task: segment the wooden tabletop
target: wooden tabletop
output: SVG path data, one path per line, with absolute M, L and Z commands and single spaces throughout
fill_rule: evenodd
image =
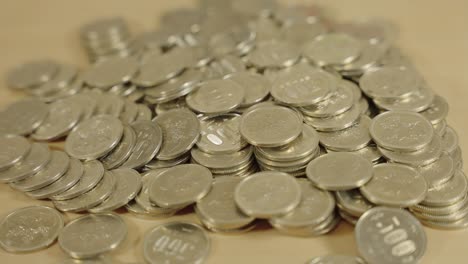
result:
M 450 105 L 449 124 L 458 131 L 465 159 L 468 152 L 468 124 L 467 120 L 468 106 L 468 1 L 462 0 L 438 1 L 434 0 L 401 0 L 385 1 L 363 0 L 320 1 L 328 11 L 339 19 L 357 19 L 371 17 L 382 17 L 394 21 L 400 28 L 399 46 L 409 55 L 435 91 L 447 99 Z M 79 43 L 77 31 L 81 25 L 96 18 L 119 15 L 128 19 L 136 31 L 150 30 L 156 26 L 158 16 L 172 8 L 193 6 L 196 1 L 184 0 L 152 0 L 128 1 L 124 0 L 76 1 L 44 0 L 21 0 L 15 1 L 1 0 L 0 17 L 0 84 L 0 109 L 23 95 L 9 90 L 5 85 L 5 72 L 19 63 L 33 59 L 50 58 L 66 63 L 77 64 L 84 68 L 87 64 L 87 59 Z M 207 264 L 267 263 L 304 263 L 313 257 L 328 254 L 358 255 L 352 226 L 343 222 L 330 234 L 314 238 L 301 238 L 285 236 L 272 229 L 267 228 L 240 235 L 227 235 L 211 233 L 212 249 Z M 428 238 L 428 248 L 422 264 L 463 264 L 468 262 L 467 244 L 468 231 L 443 231 L 425 228 Z M 142 252 L 143 235 L 151 228 L 163 222 L 178 220 L 198 222 L 193 213 L 175 216 L 168 219 L 141 219 L 122 211 L 121 214 L 130 228 L 125 244 L 112 255 L 116 260 L 126 263 L 143 263 Z M 56 243 L 48 249 L 28 254 L 11 254 L 0 249 L 0 263 L 60 263 L 66 256 Z M 34 204 L 52 205 L 50 202 L 33 200 L 5 185 L 0 185 L 0 216 L 18 208 Z M 76 218 L 78 214 L 66 214 L 67 221 Z M 284 0 L 284 2 L 301 2 Z

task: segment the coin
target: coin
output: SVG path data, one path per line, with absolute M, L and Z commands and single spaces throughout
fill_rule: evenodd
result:
M 188 106 L 195 111 L 205 114 L 217 114 L 226 113 L 233 110 L 239 106 L 240 106 L 244 99 L 245 92 L 240 85 L 233 81 L 225 79 L 227 80 L 213 80 L 202 83 L 198 89 L 186 97 L 186 101 Z
M 283 38 L 291 42 L 296 44 L 297 46 L 301 46 L 310 41 L 311 41 L 320 35 L 324 34 L 328 31 L 325 25 L 318 19 L 307 19 L 303 20 L 299 19 L 296 21 L 288 21 L 283 25 L 282 30 L 282 34 Z
M 165 160 L 167 161 L 162 160 L 154 159 L 147 164 L 146 164 L 144 169 L 154 170 L 155 169 L 167 168 L 182 164 L 186 162 L 190 159 L 190 153 L 187 153 L 177 158 L 170 160 Z
M 294 47 L 294 45 L 285 41 L 266 41 L 257 43 L 257 47 L 248 55 L 249 62 L 259 68 L 278 68 L 289 67 L 296 63 L 300 56 L 300 53 L 297 48 Z
M 72 257 L 81 259 L 86 258 L 91 258 L 116 249 L 123 241 L 127 234 L 127 226 L 120 216 L 113 214 L 96 214 L 92 215 L 87 215 L 76 219 L 67 224 L 63 229 L 58 238 L 58 242 L 63 251 Z
M 141 104 L 139 104 L 137 105 L 138 109 L 137 117 L 136 117 L 135 121 L 148 121 L 152 119 L 152 113 L 150 109 L 145 105 Z
M 338 79 L 328 72 L 308 66 L 304 67 L 298 65 L 281 71 L 277 74 L 272 87 L 271 93 L 275 100 L 291 106 L 309 106 L 325 100 L 338 88 Z
M 70 160 L 67 154 L 61 151 L 52 151 L 50 160 L 44 168 L 34 175 L 30 176 L 23 180 L 10 183 L 10 186 L 15 189 L 22 191 L 31 191 L 39 189 L 51 184 L 57 180 L 65 174 L 69 168 Z
M 310 125 L 318 131 L 330 132 L 342 130 L 351 127 L 356 124 L 359 120 L 361 115 L 361 110 L 358 106 L 354 105 L 350 109 L 343 113 L 338 115 L 325 118 L 316 118 L 305 115 L 304 119 L 305 123 Z
M 421 203 L 422 205 L 431 206 L 447 206 L 457 202 L 461 200 L 466 194 L 468 189 L 468 185 L 466 177 L 462 171 L 457 170 L 452 178 L 444 184 L 430 189 L 427 191 L 427 195 Z
M 370 145 L 368 146 L 356 151 L 351 151 L 351 153 L 353 153 L 357 154 L 370 161 L 373 163 L 380 162 L 378 161 L 382 159 L 382 156 L 380 152 L 377 147 L 373 145 Z M 335 151 L 327 149 L 327 153 L 336 152 L 342 152 L 340 151 Z
M 30 92 L 35 95 L 40 97 L 58 93 L 62 90 L 67 88 L 77 77 L 78 71 L 75 66 L 64 64 L 60 64 L 62 65 L 58 65 L 58 70 L 54 77 L 47 82 L 37 87 L 33 88 Z
M 423 148 L 431 142 L 434 135 L 434 130 L 430 122 L 418 113 L 403 111 L 389 111 L 376 116 L 372 121 L 370 127 L 370 134 L 374 141 L 380 146 L 387 149 L 397 151 L 415 151 Z
M 20 162 L 7 169 L 0 172 L 0 182 L 13 182 L 20 181 L 36 173 L 45 167 L 50 160 L 51 156 L 51 152 L 46 144 L 36 143 L 32 143 L 30 152 Z
M 207 153 L 216 154 L 232 153 L 243 149 L 248 143 L 241 137 L 239 129 L 241 116 L 238 114 L 231 113 L 210 117 L 210 116 L 201 118 L 200 123 L 201 135 L 196 144 L 198 148 Z
M 247 107 L 262 101 L 267 97 L 270 92 L 271 83 L 264 76 L 257 74 L 244 71 L 245 72 L 240 72 L 232 74 L 226 77 L 243 87 L 245 93 L 243 102 L 241 103 L 240 107 Z
M 109 115 L 118 118 L 121 114 L 124 108 L 125 103 L 123 99 L 120 96 L 112 94 L 106 93 L 107 94 L 103 94 L 97 95 L 98 100 L 97 102 L 97 106 L 95 111 L 95 115 Z
M 3 146 L 0 150 L 0 171 L 7 169 L 11 167 L 19 162 L 29 153 L 31 149 L 31 145 L 27 139 L 23 137 L 10 135 L 6 135 L 4 136 L 0 136 L 0 146 Z
M 359 57 L 361 53 L 361 43 L 353 37 L 349 35 L 341 33 L 327 33 L 329 34 L 324 34 L 317 37 L 313 40 L 305 44 L 302 51 L 305 56 L 319 66 L 336 65 L 341 65 L 350 63 Z
M 136 59 L 131 57 L 121 58 L 116 57 L 116 58 L 109 59 L 95 64 L 86 72 L 85 72 L 83 76 L 85 83 L 92 87 L 105 88 L 109 88 L 109 87 L 130 81 L 137 72 L 139 67 L 139 63 Z
M 285 145 L 295 140 L 302 133 L 302 121 L 294 111 L 286 107 L 274 106 L 266 106 L 264 107 L 256 108 L 244 114 L 242 117 L 240 125 L 240 130 L 241 134 L 246 141 L 255 146 L 262 147 L 275 147 Z
M 81 177 L 77 183 L 69 189 L 65 191 L 49 198 L 53 200 L 68 200 L 74 198 L 91 190 L 100 182 L 104 175 L 105 170 L 102 164 L 99 161 L 93 160 L 82 163 L 83 167 L 83 173 Z
M 161 147 L 163 138 L 162 130 L 158 124 L 151 121 L 139 121 L 132 124 L 132 128 L 136 133 L 136 141 L 134 146 L 129 157 L 121 166 L 127 168 L 139 168 L 150 162 L 156 155 L 159 151 Z
M 367 211 L 375 206 L 375 205 L 370 202 L 360 193 L 359 189 L 352 189 L 354 190 L 343 191 L 339 191 L 334 194 L 336 194 L 337 204 L 339 208 L 354 217 L 359 217 Z
M 134 148 L 137 140 L 137 136 L 134 129 L 130 125 L 126 125 L 124 128 L 123 135 L 118 145 L 107 155 L 100 160 L 106 169 L 113 169 L 118 167 L 122 165 L 129 157 L 131 155 Z
M 10 105 L 4 110 L 0 114 L 0 134 L 27 135 L 29 135 L 43 123 L 49 113 L 49 107 L 44 103 L 38 100 L 34 99 L 25 99 L 16 102 Z
M 143 252 L 145 260 L 149 263 L 171 263 L 175 264 L 190 263 L 203 263 L 210 251 L 210 240 L 202 228 L 195 224 L 180 222 L 170 222 L 158 226 L 154 228 L 146 234 L 144 241 Z M 174 249 L 171 245 L 175 243 L 181 243 L 186 246 L 181 246 Z M 161 242 L 166 241 L 165 244 Z
M 334 153 L 329 153 L 315 159 L 308 164 L 306 171 L 307 177 L 317 186 L 322 189 L 335 191 L 348 190 L 362 186 L 371 180 L 373 174 L 372 163 L 360 156 L 352 153 L 346 152 L 341 153 L 338 152 Z
M 187 110 L 181 109 L 175 109 L 177 110 L 172 110 L 157 116 L 154 120 L 161 128 L 163 132 L 163 140 L 161 148 L 157 156 L 158 159 L 163 160 L 169 160 L 174 159 L 188 152 L 196 143 L 200 135 L 200 124 L 195 114 Z
M 129 124 L 135 121 L 136 118 L 138 114 L 138 105 L 135 103 L 128 100 L 125 100 L 124 104 L 124 108 L 119 117 L 120 120 L 124 123 Z
M 54 77 L 57 72 L 59 68 L 55 62 L 48 60 L 37 60 L 28 62 L 17 67 L 8 72 L 7 77 L 7 85 L 12 88 L 17 89 L 21 89 L 34 88 L 50 80 Z
M 247 147 L 237 152 L 226 154 L 220 154 L 214 155 L 206 153 L 196 148 L 192 149 L 191 153 L 193 161 L 206 167 L 212 169 L 223 169 L 236 167 L 243 164 L 247 163 L 251 158 L 253 153 L 253 149 L 251 147 Z
M 316 257 L 306 263 L 309 264 L 365 264 L 363 260 L 358 257 L 351 256 L 337 255 L 327 255 L 329 256 Z
M 355 236 L 360 254 L 367 262 L 372 263 L 392 264 L 395 263 L 419 263 L 425 252 L 427 244 L 427 239 L 423 228 L 416 218 L 406 211 L 401 209 L 381 207 L 376 207 L 366 212 L 359 220 L 355 229 Z
M 434 99 L 434 92 L 430 88 L 426 87 L 428 84 L 424 84 L 415 91 L 406 97 L 402 98 L 394 99 L 388 99 L 384 98 L 384 99 L 375 98 L 374 102 L 379 108 L 387 110 L 398 110 L 405 111 L 422 112 L 430 107 Z
M 65 143 L 65 150 L 71 157 L 87 160 L 96 159 L 104 156 L 114 149 L 120 141 L 123 134 L 123 126 L 120 120 L 111 116 L 101 115 L 103 116 L 97 116 L 80 123 L 68 136 Z
M 278 172 L 259 172 L 245 178 L 237 185 L 234 196 L 235 197 L 235 201 L 240 210 L 247 215 L 258 218 L 269 218 L 286 214 L 294 210 L 299 205 L 301 198 L 301 189 L 294 177 L 286 173 Z
M 56 239 L 63 227 L 64 223 L 62 215 L 52 208 L 44 206 L 31 206 L 15 210 L 4 217 L 0 223 L 0 246 L 5 250 L 9 252 L 19 253 L 24 252 L 29 252 L 45 248 L 51 245 Z
M 371 121 L 370 117 L 365 116 L 361 116 L 358 123 L 346 129 L 333 132 L 319 132 L 318 136 L 322 145 L 329 149 L 337 151 L 356 151 L 365 147 L 371 142 L 371 137 L 369 132 L 369 128 Z
M 148 189 L 150 200 L 157 205 L 164 208 L 181 207 L 196 202 L 204 197 L 210 191 L 212 182 L 212 174 L 208 169 L 202 166 L 194 164 L 188 164 L 184 165 L 178 165 L 167 170 L 162 173 L 152 181 Z
M 214 179 L 212 187 L 208 194 L 196 203 L 196 213 L 206 222 L 215 227 L 223 229 L 235 229 L 242 228 L 253 222 L 254 218 L 247 216 L 238 209 L 234 201 L 234 192 L 236 187 L 241 180 L 242 179 L 238 178 L 223 176 Z
M 111 195 L 114 190 L 116 183 L 115 178 L 111 174 L 111 172 L 107 171 L 102 179 L 94 188 L 87 192 L 81 195 L 71 199 L 60 201 L 54 201 L 54 206 L 59 210 L 63 212 L 81 212 L 96 206 L 104 201 L 104 200 Z
M 449 107 L 447 102 L 443 97 L 436 95 L 432 103 L 429 108 L 421 113 L 426 118 L 432 122 L 430 123 L 436 124 L 440 122 L 446 118 L 448 114 L 449 110 Z
M 142 185 L 139 173 L 132 169 L 128 169 L 124 168 L 120 169 L 112 170 L 112 176 L 115 177 L 116 183 L 115 189 L 110 196 L 99 205 L 88 210 L 89 212 L 94 213 L 98 213 L 116 210 L 117 209 L 125 205 L 136 196 L 141 189 Z
M 447 130 L 443 137 L 442 138 L 442 143 L 443 149 L 449 153 L 449 154 L 453 155 L 457 149 L 459 144 L 459 141 L 458 136 L 454 129 L 452 127 L 448 126 L 447 125 Z
M 359 189 L 364 197 L 373 203 L 378 205 L 382 205 L 400 207 L 408 207 L 422 202 L 428 194 L 428 186 L 426 181 L 422 175 L 414 168 L 404 165 L 387 163 L 374 166 L 374 175 L 370 181 Z

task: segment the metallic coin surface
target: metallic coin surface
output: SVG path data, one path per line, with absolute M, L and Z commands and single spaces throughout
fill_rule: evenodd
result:
M 421 112 L 429 108 L 433 101 L 435 96 L 433 91 L 424 84 L 420 87 L 414 92 L 404 98 L 392 99 L 383 99 L 375 98 L 374 102 L 379 108 L 391 111 L 392 110 L 410 111 L 417 112 Z
M 235 82 L 241 86 L 245 91 L 244 95 L 244 99 L 239 107 L 247 107 L 262 101 L 267 97 L 270 92 L 271 83 L 268 80 L 268 79 L 261 75 L 248 72 L 237 72 L 226 77 Z
M 459 141 L 458 136 L 456 132 L 452 127 L 448 126 L 446 132 L 442 138 L 442 143 L 443 149 L 449 153 L 449 154 L 453 155 L 456 151 L 459 145 Z
M 333 116 L 326 118 L 319 118 L 311 117 L 306 115 L 304 118 L 305 123 L 309 124 L 313 127 L 318 131 L 330 132 L 342 130 L 351 127 L 357 123 L 358 123 L 361 115 L 361 109 L 355 104 L 353 107 L 339 115 Z
M 9 87 L 17 89 L 22 89 L 33 88 L 50 80 L 54 77 L 57 72 L 59 68 L 55 62 L 48 60 L 39 60 L 25 63 L 11 70 L 7 75 L 7 83 Z
M 138 112 L 135 121 L 148 121 L 152 119 L 152 113 L 150 109 L 145 105 L 141 104 L 138 104 L 137 106 L 138 108 Z
M 87 215 L 76 219 L 67 224 L 63 229 L 58 238 L 58 242 L 63 251 L 74 258 L 91 258 L 113 250 L 121 244 L 127 235 L 127 226 L 121 217 L 115 214 L 96 214 L 92 215 Z
M 83 173 L 79 181 L 73 186 L 69 189 L 65 191 L 49 198 L 53 200 L 68 200 L 74 198 L 91 190 L 100 182 L 104 175 L 105 170 L 103 164 L 96 160 L 88 161 L 82 163 L 83 167 Z
M 117 57 L 115 58 L 109 59 L 96 64 L 91 67 L 83 76 L 85 83 L 92 87 L 104 88 L 108 88 L 112 86 L 127 82 L 131 80 L 133 76 L 137 73 L 139 66 L 139 62 L 134 58 L 130 57 L 122 58 Z
M 35 174 L 23 180 L 11 183 L 10 186 L 15 189 L 22 191 L 29 191 L 36 190 L 51 184 L 57 180 L 65 174 L 69 170 L 70 160 L 67 154 L 61 151 L 52 151 L 50 160 L 45 167 Z
M 455 164 L 452 158 L 447 153 L 443 153 L 439 159 L 432 163 L 418 168 L 419 172 L 423 175 L 427 182 L 430 189 L 443 184 L 450 180 L 453 176 L 455 172 Z
M 169 160 L 174 159 L 188 152 L 196 143 L 200 135 L 200 124 L 194 113 L 188 110 L 180 109 L 171 110 L 156 117 L 154 121 L 161 127 L 163 134 L 163 139 L 161 148 L 157 156 L 158 159 L 163 160 Z
M 266 41 L 264 42 L 257 43 L 257 47 L 249 54 L 248 59 L 252 64 L 259 68 L 269 68 L 288 67 L 293 65 L 298 60 L 300 56 L 300 52 L 295 48 L 293 44 L 287 42 L 277 41 Z
M 20 162 L 7 169 L 0 172 L 0 182 L 14 182 L 22 180 L 36 173 L 46 166 L 50 160 L 51 156 L 51 152 L 46 144 L 36 143 L 32 143 L 30 152 Z
M 420 113 L 426 118 L 432 122 L 430 123 L 436 124 L 440 122 L 446 118 L 448 114 L 449 110 L 449 107 L 447 102 L 443 97 L 436 95 L 432 103 L 428 109 Z
M 385 66 L 383 67 L 367 71 L 359 80 L 360 86 L 365 94 L 372 98 L 387 98 L 392 99 L 405 97 L 416 91 L 421 83 L 421 78 L 411 69 L 403 67 L 395 67 Z
M 0 134 L 24 135 L 28 135 L 30 134 L 41 125 L 48 115 L 49 113 L 49 109 L 48 105 L 36 99 L 25 99 L 16 102 L 10 105 L 4 110 L 0 114 Z
M 360 188 L 360 190 L 364 197 L 373 203 L 378 205 L 382 205 L 400 207 L 407 207 L 418 204 L 423 201 L 428 193 L 428 186 L 424 177 L 415 169 L 405 165 L 387 163 L 374 166 L 374 174 L 371 180 L 366 184 Z
M 303 48 L 303 53 L 306 57 L 314 62 L 317 66 L 340 65 L 347 64 L 353 61 L 359 57 L 361 53 L 361 44 L 358 40 L 351 36 L 343 33 L 330 33 L 319 36 L 313 40 L 305 44 Z
M 336 195 L 337 203 L 339 208 L 354 217 L 359 217 L 363 214 L 368 210 L 375 206 L 370 202 L 360 193 L 359 189 L 354 189 L 347 191 L 339 191 L 335 193 Z
M 380 146 L 387 149 L 397 151 L 415 151 L 423 148 L 431 142 L 434 135 L 434 130 L 430 122 L 420 114 L 406 111 L 389 111 L 375 117 L 372 121 L 370 127 L 370 133 L 374 141 Z
M 361 116 L 358 123 L 346 129 L 333 132 L 319 132 L 318 134 L 320 141 L 320 143 L 328 149 L 339 151 L 356 151 L 365 147 L 372 141 L 369 131 L 369 127 L 372 120 L 366 116 Z
M 308 178 L 317 186 L 322 189 L 334 191 L 350 190 L 365 185 L 373 176 L 373 172 L 372 163 L 360 156 L 356 154 L 348 152 L 337 152 L 333 153 L 329 153 L 319 157 L 310 162 L 307 166 L 306 173 Z
M 194 164 L 185 164 L 176 166 L 165 171 L 156 177 L 148 188 L 150 200 L 157 205 L 164 208 L 179 207 L 193 203 L 203 198 L 211 190 L 213 176 L 211 172 L 206 168 L 202 166 Z
M 306 263 L 309 264 L 365 264 L 363 260 L 358 257 L 351 256 L 337 255 L 327 255 L 329 256 L 316 257 Z
M 208 256 L 211 246 L 210 239 L 202 228 L 195 224 L 180 222 L 170 222 L 158 226 L 154 228 L 145 236 L 143 252 L 145 260 L 149 263 L 155 264 L 160 263 L 182 264 L 187 263 L 203 263 Z M 174 248 L 170 246 L 176 244 L 181 245 Z
M 29 252 L 45 248 L 51 245 L 56 239 L 64 225 L 64 221 L 62 215 L 54 209 L 44 206 L 30 206 L 13 211 L 4 217 L 0 222 L 0 246 L 5 250 L 9 252 L 19 253 L 22 252 Z
M 302 120 L 295 111 L 285 107 L 277 106 L 266 106 L 264 107 L 256 108 L 244 114 L 242 117 L 240 125 L 240 130 L 241 134 L 246 141 L 255 146 L 262 147 L 275 147 L 285 145 L 295 140 L 302 133 Z
M 27 139 L 23 137 L 10 135 L 6 135 L 4 136 L 0 136 L 0 146 L 3 146 L 0 149 L 0 171 L 8 168 L 19 162 L 29 153 L 31 149 L 31 145 Z
M 455 203 L 463 199 L 467 192 L 468 188 L 468 183 L 466 177 L 462 171 L 457 170 L 454 175 L 449 181 L 442 185 L 432 188 L 428 190 L 427 195 L 421 204 L 428 206 L 447 206 Z
M 416 218 L 406 211 L 401 209 L 382 207 L 376 207 L 366 212 L 359 220 L 356 226 L 355 236 L 360 254 L 367 262 L 372 263 L 392 264 L 399 263 L 419 263 L 425 253 L 427 244 L 427 240 L 425 232 L 422 226 Z
M 125 102 L 120 96 L 109 93 L 105 93 L 107 94 L 103 94 L 97 95 L 98 100 L 95 112 L 95 115 L 109 115 L 114 117 L 119 118 L 123 111 L 124 110 Z
M 286 214 L 293 211 L 299 204 L 301 200 L 301 189 L 295 178 L 286 173 L 278 172 L 259 172 L 245 178 L 237 185 L 234 196 L 237 205 L 241 211 L 250 216 L 258 218 L 268 218 Z
M 65 151 L 71 156 L 75 158 L 86 160 L 96 159 L 104 156 L 114 149 L 118 145 L 123 134 L 123 126 L 120 120 L 111 116 L 105 115 L 97 116 L 80 123 L 69 135 L 65 143 Z
M 132 128 L 136 134 L 136 141 L 134 146 L 129 157 L 121 166 L 127 168 L 139 168 L 150 162 L 156 155 L 159 151 L 161 147 L 163 140 L 163 134 L 162 130 L 158 124 L 151 121 L 139 121 L 132 124 Z
M 129 157 L 131 155 L 134 148 L 137 140 L 137 136 L 134 129 L 130 125 L 124 126 L 123 135 L 121 139 L 119 144 L 110 153 L 100 160 L 106 169 L 113 169 L 118 167 L 122 165 Z

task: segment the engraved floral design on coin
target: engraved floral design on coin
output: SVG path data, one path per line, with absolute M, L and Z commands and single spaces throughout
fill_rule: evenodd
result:
M 423 176 L 415 169 L 406 165 L 386 163 L 374 166 L 374 175 L 370 181 L 360 188 L 362 195 L 374 204 L 399 207 L 408 207 L 419 203 L 424 200 L 427 194 L 428 185 Z
M 240 127 L 241 134 L 246 141 L 253 145 L 261 147 L 273 147 L 285 145 L 295 140 L 302 133 L 302 121 L 298 114 L 295 111 L 285 107 L 277 106 L 266 106 L 253 109 L 242 116 Z
M 102 116 L 97 116 L 80 123 L 69 135 L 66 140 L 65 149 L 68 154 L 73 157 L 86 160 L 96 159 L 104 156 L 115 148 L 120 141 L 123 134 L 123 126 L 120 120 L 111 116 L 101 115 Z
M 359 155 L 348 152 L 336 152 L 334 153 L 329 153 L 321 156 L 315 159 L 308 164 L 306 170 L 307 177 L 317 186 L 321 189 L 335 191 L 350 190 L 364 185 L 372 178 L 373 172 L 372 163 Z
M 139 121 L 132 124 L 132 127 L 136 134 L 136 142 L 132 150 L 130 155 L 126 161 L 122 165 L 122 167 L 131 168 L 139 168 L 150 162 L 156 155 L 160 149 L 162 144 L 163 136 L 162 130 L 158 124 L 151 121 Z
M 48 115 L 49 113 L 49 107 L 44 103 L 38 100 L 34 99 L 25 99 L 16 102 L 10 105 L 4 110 L 0 114 L 0 134 L 24 135 L 28 135 L 30 134 L 41 125 Z
M 31 145 L 27 139 L 23 137 L 10 135 L 6 135 L 4 136 L 0 136 L 0 146 L 2 146 L 0 149 L 0 171 L 8 168 L 19 162 L 29 153 L 31 149 Z
M 145 260 L 149 263 L 155 264 L 164 263 L 178 264 L 193 263 L 203 263 L 210 251 L 210 239 L 202 228 L 195 224 L 180 222 L 169 222 L 156 227 L 147 234 L 144 239 L 144 247 L 143 252 Z M 174 248 L 170 245 L 180 242 L 176 242 L 179 241 L 185 246 L 181 246 Z
M 51 245 L 56 239 L 64 225 L 64 221 L 62 215 L 54 209 L 44 206 L 30 206 L 13 211 L 3 218 L 0 223 L 0 246 L 8 252 L 29 252 L 45 248 Z
M 237 186 L 234 195 L 236 204 L 240 209 L 241 211 L 250 216 L 258 218 L 268 218 L 286 214 L 294 210 L 299 205 L 301 198 L 301 188 L 294 177 L 286 173 L 278 172 L 260 172 L 249 176 L 241 181 Z
M 360 254 L 367 262 L 372 263 L 390 264 L 399 263 L 419 263 L 426 250 L 427 240 L 425 232 L 422 226 L 416 218 L 408 212 L 402 209 L 382 207 L 376 207 L 366 212 L 358 221 L 355 230 L 355 236 Z
M 187 105 L 192 109 L 200 113 L 207 114 L 215 114 L 226 113 L 235 109 L 240 106 L 244 99 L 245 93 L 244 89 L 234 81 L 226 79 L 227 80 L 215 80 L 202 83 L 199 88 L 187 96 L 186 99 Z
M 113 250 L 121 244 L 127 235 L 127 226 L 120 216 L 113 214 L 96 214 L 94 215 L 88 215 L 76 219 L 67 224 L 63 229 L 58 238 L 58 242 L 61 248 L 70 256 L 76 258 L 91 258 Z
M 163 133 L 163 139 L 161 148 L 157 156 L 158 159 L 163 160 L 172 160 L 188 152 L 196 143 L 200 135 L 200 125 L 199 121 L 194 113 L 185 109 L 175 109 L 164 113 L 156 117 L 154 121 L 159 125 Z
M 370 125 L 370 134 L 374 141 L 380 146 L 387 149 L 397 151 L 415 151 L 423 148 L 429 144 L 432 140 L 434 135 L 434 130 L 430 122 L 420 114 L 406 111 L 389 111 L 376 116 L 372 121 Z

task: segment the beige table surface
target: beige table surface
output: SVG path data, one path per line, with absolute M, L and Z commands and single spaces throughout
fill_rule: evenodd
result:
M 329 8 L 329 12 L 341 19 L 373 17 L 382 17 L 390 19 L 400 26 L 401 33 L 398 43 L 410 55 L 433 89 L 447 99 L 451 108 L 448 121 L 459 133 L 461 146 L 464 153 L 468 153 L 468 118 L 468 0 L 412 0 L 374 1 L 376 0 L 336 1 L 319 1 Z M 24 61 L 37 58 L 52 58 L 63 62 L 78 64 L 83 67 L 88 64 L 77 37 L 77 30 L 82 24 L 95 18 L 106 16 L 121 15 L 127 18 L 138 31 L 151 29 L 156 25 L 158 16 L 169 9 L 193 5 L 195 1 L 185 0 L 155 0 L 151 1 L 97 0 L 66 1 L 54 0 L 0 0 L 0 108 L 22 95 L 13 93 L 4 86 L 4 74 L 8 69 Z M 263 263 L 304 263 L 312 257 L 328 254 L 340 254 L 357 255 L 352 226 L 342 222 L 335 231 L 325 236 L 314 238 L 300 238 L 284 236 L 271 229 L 256 230 L 250 233 L 236 236 L 210 234 L 212 241 L 212 251 L 207 263 L 214 264 Z M 426 264 L 459 264 L 468 263 L 468 231 L 442 231 L 426 228 L 428 239 L 427 253 L 422 262 Z M 177 220 L 197 221 L 193 213 L 165 219 L 143 220 L 126 213 L 120 212 L 129 226 L 129 234 L 123 247 L 112 256 L 117 260 L 128 263 L 142 262 L 142 238 L 146 231 L 162 222 Z M 0 250 L 0 263 L 60 263 L 66 256 L 56 244 L 48 249 L 28 254 L 16 255 Z M 0 216 L 17 208 L 35 204 L 51 205 L 51 203 L 35 201 L 11 189 L 5 185 L 0 185 Z M 68 214 L 67 220 L 77 218 L 77 214 Z M 464 155 L 466 161 L 468 156 Z

